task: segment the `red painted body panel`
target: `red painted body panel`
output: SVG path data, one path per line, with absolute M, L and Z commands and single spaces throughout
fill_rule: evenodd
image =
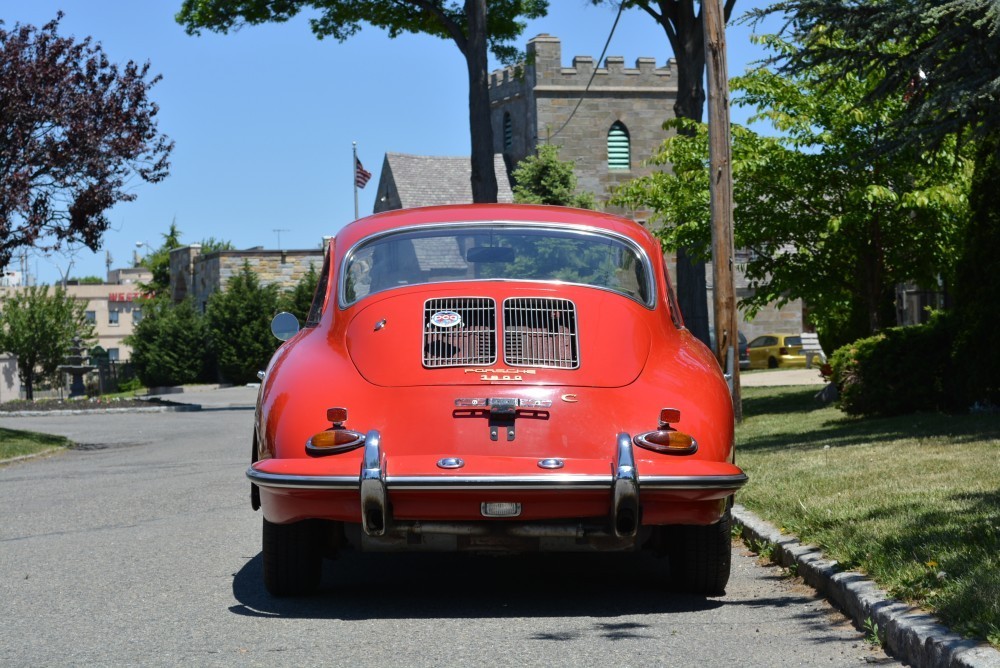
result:
M 394 519 L 418 521 L 483 521 L 480 504 L 503 500 L 523 504 L 519 521 L 608 518 L 612 503 L 610 488 L 616 463 L 616 438 L 657 429 L 660 408 L 678 408 L 682 417 L 673 427 L 696 438 L 698 451 L 686 456 L 665 455 L 634 448 L 643 524 L 711 524 L 723 516 L 726 500 L 742 483 L 673 488 L 655 481 L 737 479 L 743 474 L 734 464 L 732 407 L 727 385 L 711 352 L 677 324 L 680 315 L 670 312 L 669 287 L 658 242 L 636 223 L 603 214 L 551 207 L 480 205 L 410 210 L 380 214 L 345 226 L 332 245 L 327 303 L 317 326 L 305 329 L 281 347 L 270 362 L 260 395 L 256 419 L 258 450 L 254 471 L 273 476 L 358 482 L 362 467 L 362 449 L 318 458 L 306 454 L 305 443 L 314 434 L 330 427 L 325 411 L 332 406 L 348 408 L 347 428 L 360 432 L 379 431 L 389 505 Z M 338 275 L 346 254 L 361 240 L 401 227 L 480 220 L 485 221 L 542 221 L 588 230 L 603 229 L 632 239 L 652 259 L 656 298 L 652 308 L 609 290 L 547 282 L 483 281 L 406 286 L 373 294 L 344 309 L 338 304 Z M 523 374 L 500 361 L 491 367 L 425 368 L 421 362 L 422 310 L 425 299 L 445 296 L 491 297 L 499 304 L 507 297 L 555 296 L 573 301 L 577 309 L 580 360 L 578 369 L 533 368 Z M 278 524 L 310 518 L 361 522 L 357 485 L 351 488 L 324 489 L 260 486 L 264 517 Z M 487 414 L 456 408 L 455 399 L 486 398 L 542 399 L 552 405 L 518 415 L 514 439 L 491 440 Z M 482 488 L 422 489 L 429 481 L 483 478 L 529 479 L 528 486 L 549 480 L 568 480 L 575 476 L 592 482 L 591 488 L 496 489 L 487 484 Z M 444 457 L 462 458 L 463 468 L 445 471 L 436 464 Z M 537 465 L 544 458 L 563 458 L 563 468 L 549 472 Z
M 579 369 L 536 369 L 528 382 L 537 385 L 590 385 L 600 387 L 621 387 L 633 381 L 641 371 L 648 357 L 651 339 L 648 322 L 649 311 L 641 305 L 610 292 L 573 286 L 556 289 L 544 283 L 511 283 L 486 281 L 478 283 L 472 288 L 475 296 L 492 298 L 499 304 L 507 297 L 543 297 L 556 296 L 573 300 L 577 305 L 579 321 L 581 360 Z M 427 385 L 482 385 L 481 374 L 468 372 L 462 367 L 427 369 L 421 365 L 421 319 L 417 317 L 427 299 L 436 297 L 467 296 L 471 293 L 469 283 L 458 286 L 416 286 L 394 290 L 374 296 L 371 303 L 352 318 L 347 331 L 347 344 L 350 355 L 363 377 L 373 384 L 391 387 Z M 478 367 L 505 368 L 509 366 L 500 361 Z M 605 350 L 608 340 L 617 343 L 612 351 Z M 375 332 L 374 325 L 384 320 L 387 325 Z

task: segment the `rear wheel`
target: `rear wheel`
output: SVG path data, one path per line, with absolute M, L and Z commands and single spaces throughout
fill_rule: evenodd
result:
M 768 360 L 768 368 L 770 369 L 774 369 L 778 367 L 779 366 L 777 358 L 771 357 Z
M 671 586 L 676 590 L 711 596 L 722 595 L 729 580 L 731 565 L 731 517 L 728 510 L 717 524 L 706 526 L 679 526 L 665 527 L 669 560 Z
M 319 587 L 322 568 L 322 544 L 321 523 L 314 520 L 307 520 L 289 524 L 275 524 L 263 519 L 263 560 L 264 582 L 267 589 L 273 596 L 290 596 L 314 593 Z

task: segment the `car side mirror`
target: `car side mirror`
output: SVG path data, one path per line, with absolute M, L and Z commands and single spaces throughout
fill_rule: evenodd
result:
M 271 320 L 271 331 L 274 336 L 281 341 L 286 341 L 294 336 L 300 329 L 299 323 L 296 316 L 288 312 L 280 312 Z

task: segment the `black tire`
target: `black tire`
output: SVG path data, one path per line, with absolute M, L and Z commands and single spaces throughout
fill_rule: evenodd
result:
M 263 519 L 263 566 L 265 587 L 274 596 L 294 596 L 315 593 L 319 587 L 322 569 L 322 536 L 320 532 L 321 523 L 311 520 L 287 524 L 275 524 Z
M 671 586 L 676 590 L 708 596 L 716 596 L 723 595 L 730 576 L 731 564 L 731 517 L 728 510 L 717 524 L 706 526 L 679 526 L 665 527 L 667 534 Z
M 771 356 L 768 360 L 768 367 L 769 369 L 773 369 L 778 368 L 779 364 L 777 359 Z

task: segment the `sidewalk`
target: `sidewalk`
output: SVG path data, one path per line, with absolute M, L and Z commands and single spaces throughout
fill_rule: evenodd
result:
M 807 369 L 802 368 L 784 369 L 746 371 L 740 372 L 740 383 L 742 387 L 782 386 L 799 385 L 812 385 L 821 386 L 827 384 L 820 374 L 818 368 Z
M 249 386 L 209 387 L 199 386 L 183 387 L 181 391 L 174 391 L 164 394 L 149 395 L 175 403 L 198 405 L 204 410 L 231 408 L 255 408 L 259 385 L 254 384 Z

